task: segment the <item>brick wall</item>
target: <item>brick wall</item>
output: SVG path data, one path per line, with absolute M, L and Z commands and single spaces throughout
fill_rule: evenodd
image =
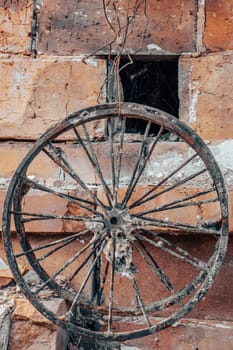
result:
M 107 51 L 105 44 L 112 39 L 113 34 L 109 30 L 101 10 L 102 2 L 98 0 L 77 2 L 72 0 L 60 2 L 32 0 L 0 0 L 0 189 L 0 203 L 1 209 L 9 180 L 20 161 L 31 147 L 34 141 L 49 127 L 73 111 L 96 104 L 98 95 L 106 75 L 106 65 L 103 56 Z M 209 145 L 217 159 L 224 175 L 229 195 L 230 219 L 230 230 L 233 231 L 233 62 L 233 5 L 231 0 L 220 0 L 216 2 L 209 0 L 187 0 L 171 1 L 147 0 L 147 15 L 149 19 L 147 33 L 143 41 L 143 29 L 147 20 L 142 10 L 139 14 L 133 34 L 126 43 L 131 53 L 149 56 L 179 56 L 179 83 L 180 119 L 193 128 Z M 233 300 L 231 293 L 233 278 L 231 267 L 233 262 L 232 251 L 232 241 L 222 270 L 209 294 L 193 314 L 194 318 L 146 339 L 128 343 L 142 349 L 216 349 L 229 350 L 232 345 L 232 338 L 226 336 L 232 328 L 233 316 L 232 312 Z M 84 64 L 82 60 L 83 55 L 98 50 L 102 56 L 91 58 Z M 51 205 L 45 199 L 32 198 L 32 202 L 45 207 Z M 49 177 L 54 180 L 54 171 L 46 167 Z M 201 319 L 208 317 L 214 321 L 202 323 Z M 213 339 L 213 334 L 218 336 L 211 346 L 208 340 Z M 37 232 L 42 229 L 34 226 L 31 230 Z M 122 1 L 123 10 L 127 1 Z

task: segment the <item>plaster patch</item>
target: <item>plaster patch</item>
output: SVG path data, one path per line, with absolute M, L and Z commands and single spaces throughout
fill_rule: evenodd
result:
M 94 59 L 87 59 L 86 62 L 87 64 L 93 67 L 98 67 L 98 60 Z
M 152 43 L 150 44 L 148 44 L 147 47 L 148 50 L 152 50 L 163 51 L 163 50 L 159 45 Z
M 221 170 L 224 177 L 225 183 L 227 187 L 232 188 L 233 186 L 233 140 L 227 140 L 215 146 L 210 147 L 211 151 L 212 151 L 217 162 Z
M 184 159 L 183 155 L 179 154 L 176 152 L 168 152 L 165 157 L 163 154 L 158 156 L 154 159 L 153 158 L 151 159 L 149 165 L 150 165 L 146 170 L 146 174 L 144 175 L 148 178 L 156 176 L 156 177 L 161 178 L 165 177 L 170 173 L 171 165 L 172 164 L 174 168 L 179 166 L 184 160 Z
M 216 159 L 220 166 L 223 170 L 229 170 L 233 171 L 233 140 L 227 140 L 216 146 L 212 146 L 211 149 Z
M 198 100 L 198 99 L 200 92 L 199 90 L 192 91 L 192 88 L 190 86 L 190 100 L 189 117 L 189 122 L 192 123 L 196 122 L 196 107 Z
M 6 188 L 4 187 L 8 186 L 10 180 L 8 179 L 10 178 L 0 177 L 0 188 Z

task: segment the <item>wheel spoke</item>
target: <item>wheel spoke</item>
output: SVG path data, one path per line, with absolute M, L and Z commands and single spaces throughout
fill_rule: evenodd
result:
M 40 220 L 47 220 L 51 219 L 53 220 L 60 219 L 64 220 L 81 221 L 88 222 L 86 221 L 95 222 L 103 222 L 103 219 L 86 216 L 77 216 L 69 215 L 71 216 L 61 215 L 54 215 L 38 213 L 33 213 L 21 211 L 11 211 L 12 214 L 20 215 L 31 216 L 31 218 L 26 219 L 22 218 L 21 221 L 23 223 Z
M 101 284 L 101 286 L 100 290 L 98 294 L 97 302 L 98 306 L 102 301 L 103 292 L 105 285 L 109 269 L 110 264 L 109 261 L 106 261 L 105 269 L 104 272 Z
M 163 127 L 160 127 L 160 129 L 155 139 L 152 143 L 151 147 L 149 151 L 146 151 L 146 147 L 148 134 L 151 126 L 151 122 L 148 122 L 147 127 L 146 127 L 143 141 L 140 147 L 134 170 L 124 199 L 122 203 L 122 207 L 125 208 L 140 178 L 155 147 L 163 131 Z
M 101 246 L 93 262 L 89 268 L 87 273 L 78 292 L 75 297 L 73 301 L 69 311 L 67 313 L 68 319 L 71 318 L 76 311 L 77 304 L 80 297 L 93 271 L 99 257 L 103 251 L 106 244 L 106 242 L 105 240 L 101 242 Z
M 185 206 L 186 204 L 186 203 L 182 204 L 183 202 L 187 202 L 188 200 L 193 199 L 198 197 L 207 195 L 216 191 L 215 189 L 211 188 L 209 190 L 198 192 L 196 193 L 185 197 L 168 203 L 158 208 L 161 208 L 158 210 L 164 210 L 172 208 L 172 210 L 175 206 L 177 204 L 181 203 L 181 206 Z M 187 203 L 188 206 L 191 205 L 202 205 L 200 204 L 194 204 L 192 203 L 197 203 L 202 202 L 200 201 L 198 202 L 191 202 Z M 218 201 L 218 198 L 214 198 L 214 199 L 210 199 L 210 201 L 212 200 L 214 203 L 217 199 Z M 205 203 L 203 199 L 202 204 L 208 203 L 206 201 Z M 178 205 L 177 208 L 179 207 Z
M 90 138 L 88 131 L 85 125 L 86 124 L 82 125 L 90 150 L 90 152 L 82 139 L 78 131 L 75 127 L 73 129 L 78 140 L 85 152 L 88 158 L 94 169 L 102 184 L 107 199 L 110 206 L 111 206 L 111 202 L 110 195 L 111 197 L 111 192 L 105 180 L 104 179 L 103 174 L 100 167 L 97 156 L 91 141 Z
M 145 130 L 142 143 L 141 143 L 138 154 L 133 171 L 132 175 L 130 179 L 128 187 L 126 192 L 125 197 L 122 203 L 122 207 L 124 208 L 127 203 L 128 199 L 131 194 L 133 190 L 133 189 L 131 190 L 132 187 L 137 173 L 138 171 L 139 165 L 141 162 L 143 154 L 144 149 L 146 154 L 146 147 L 148 135 L 151 127 L 151 122 L 148 122 L 146 127 Z M 145 156 L 144 159 L 145 161 Z
M 136 299 L 141 310 L 144 317 L 146 323 L 148 327 L 151 327 L 151 324 L 148 316 L 146 312 L 145 306 L 142 298 L 140 294 L 139 288 L 138 288 L 135 277 L 132 277 L 131 280 L 132 284 Z
M 219 236 L 220 232 L 216 230 L 212 229 L 204 228 L 200 226 L 195 226 L 187 224 L 184 224 L 167 220 L 158 220 L 151 217 L 141 216 L 139 220 L 136 221 L 136 227 L 151 226 L 160 227 L 158 228 L 174 229 L 183 232 L 185 231 L 191 233 L 206 234 L 210 234 Z M 130 215 L 133 217 L 138 219 L 137 215 Z
M 177 209 L 186 207 L 191 206 L 200 206 L 205 204 L 214 203 L 218 202 L 220 200 L 217 198 L 212 198 L 214 199 L 204 200 L 196 201 L 185 203 L 178 205 L 174 205 L 163 208 L 158 211 L 160 211 L 164 210 Z
M 95 210 L 83 204 L 84 203 L 90 204 L 94 206 L 97 203 L 90 202 L 82 199 L 78 197 L 73 196 L 68 194 L 62 193 L 56 190 L 52 189 L 51 189 L 48 187 L 38 183 L 32 180 L 27 177 L 22 177 L 26 187 L 30 187 L 34 189 L 40 190 L 44 192 L 49 193 L 69 201 L 70 202 L 74 202 L 78 204 L 81 207 L 97 215 L 103 216 L 102 215 L 102 214 Z
M 135 207 L 140 205 L 144 203 L 152 200 L 159 196 L 172 190 L 186 183 L 194 178 L 195 178 L 207 171 L 206 169 L 203 169 L 191 175 L 180 181 L 179 181 L 172 185 L 157 193 L 141 201 L 135 205 L 133 206 Z M 157 188 L 157 185 L 156 186 Z
M 100 240 L 102 238 L 100 237 L 96 237 L 94 236 L 92 240 L 84 247 L 71 258 L 59 269 L 54 273 L 41 285 L 36 289 L 35 293 L 37 294 L 49 284 L 49 282 L 50 282 L 62 272 L 76 260 L 93 244 Z
M 37 261 L 43 261 L 50 256 L 56 252 L 60 250 L 71 243 L 75 240 L 77 240 L 77 238 L 75 239 L 70 239 L 70 240 L 65 242 L 59 246 L 51 250 L 45 254 L 37 258 Z
M 119 187 L 120 178 L 122 162 L 123 148 L 124 139 L 126 124 L 126 120 L 125 118 L 121 118 L 121 131 L 119 148 L 118 153 L 117 166 L 116 183 L 116 193 L 114 205 L 116 208 L 117 202 L 118 193 Z
M 193 256 L 185 250 L 179 247 L 175 244 L 170 242 L 163 238 L 159 236 L 155 236 L 155 241 L 150 238 L 147 237 L 138 233 L 135 233 L 136 237 L 142 240 L 144 240 L 148 242 L 152 245 L 164 251 L 170 255 L 174 256 L 180 260 L 182 261 L 190 264 L 197 269 L 201 270 L 202 271 L 208 271 L 208 265 L 203 261 Z M 142 231 L 146 234 L 152 235 L 154 234 L 149 231 L 144 230 Z
M 112 259 L 111 272 L 111 276 L 109 294 L 109 302 L 108 321 L 108 333 L 111 334 L 112 332 L 112 315 L 113 307 L 114 289 L 115 270 L 115 262 L 116 244 L 116 239 L 115 234 L 113 231 L 112 240 Z
M 138 243 L 140 244 L 141 248 L 137 246 L 134 242 L 132 242 L 135 247 L 143 258 L 144 260 L 152 271 L 158 276 L 160 280 L 164 285 L 170 292 L 174 293 L 176 292 L 173 286 L 168 277 L 161 268 L 156 261 L 149 251 L 143 243 L 141 239 L 137 238 Z
M 94 249 L 91 249 L 91 251 L 81 264 L 73 273 L 67 280 L 69 282 L 71 282 L 81 270 L 87 263 L 91 258 L 91 257 L 95 255 L 95 253 Z M 95 244 L 95 249 L 98 249 L 100 246 L 102 242 L 101 240 L 99 241 Z M 96 259 L 96 256 L 95 257 Z
M 102 258 L 100 255 L 99 257 L 94 268 L 93 274 L 92 275 L 91 294 L 91 301 L 93 304 L 100 305 L 100 300 L 99 295 L 101 287 L 101 270 Z M 98 244 L 96 244 L 92 247 L 93 255 L 93 259 L 95 259 L 97 254 L 98 254 L 99 247 Z
M 52 143 L 49 143 L 49 148 L 47 149 L 43 149 L 43 150 L 48 156 L 51 159 L 60 167 L 72 178 L 90 195 L 94 201 L 100 205 L 105 211 L 106 207 L 102 201 L 93 193 L 85 183 L 74 170 L 67 160 L 64 157 L 60 148 L 54 147 Z
M 177 209 L 190 206 L 200 206 L 204 204 L 213 203 L 219 201 L 218 197 L 204 200 L 186 202 L 188 201 L 188 200 L 196 198 L 215 191 L 216 190 L 212 190 L 210 191 L 205 191 L 188 196 L 165 204 L 165 205 L 160 206 L 150 210 L 137 213 L 134 214 L 138 216 L 139 217 L 152 213 L 164 211 L 173 209 Z
M 110 149 L 111 168 L 112 174 L 112 181 L 113 195 L 114 203 L 118 202 L 117 201 L 116 194 L 116 179 L 115 162 L 115 155 L 113 143 L 113 124 L 113 120 L 114 119 L 110 118 L 108 120 L 108 134 Z
M 150 190 L 148 191 L 138 199 L 130 205 L 129 204 L 129 208 L 133 208 L 140 205 L 156 197 L 157 195 L 156 193 L 155 196 L 149 196 L 151 197 L 147 198 L 149 195 L 155 191 L 168 180 L 172 177 L 189 163 L 196 157 L 199 155 L 195 154 L 194 155 L 184 162 L 167 176 L 162 180 L 155 186 Z M 183 180 L 179 182 L 174 185 L 175 186 L 174 188 L 182 184 L 203 173 L 207 169 L 204 169 L 200 171 L 202 172 L 196 172 L 198 173 L 192 175 L 192 177 L 190 176 Z M 172 185 L 166 192 L 171 190 L 173 187 Z M 160 194 L 164 193 L 163 190 Z
M 25 251 L 22 253 L 16 254 L 15 257 L 18 258 L 35 252 L 38 251 L 51 247 L 58 244 L 62 244 L 62 243 L 66 244 L 66 242 L 71 242 L 88 233 L 90 231 L 86 230 L 75 234 L 71 236 L 54 241 L 29 250 Z

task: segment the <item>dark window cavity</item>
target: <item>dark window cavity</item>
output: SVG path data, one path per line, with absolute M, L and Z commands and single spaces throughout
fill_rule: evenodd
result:
M 127 102 L 133 102 L 148 105 L 162 110 L 177 117 L 178 117 L 179 104 L 178 91 L 178 61 L 177 57 L 172 59 L 160 60 L 153 61 L 137 59 L 130 65 L 128 59 L 122 59 L 120 66 L 121 94 L 121 100 Z M 144 122 L 136 119 L 130 119 L 126 128 L 128 133 L 143 133 L 145 128 Z M 110 87 L 115 84 L 111 83 L 109 84 L 108 93 L 109 101 L 113 101 L 117 95 L 115 90 Z M 109 64 L 108 71 L 111 72 L 111 64 Z M 113 81 L 115 79 L 110 77 L 109 81 Z

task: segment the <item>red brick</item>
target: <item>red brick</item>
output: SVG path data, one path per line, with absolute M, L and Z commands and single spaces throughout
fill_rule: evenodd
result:
M 193 128 L 203 139 L 216 140 L 232 139 L 233 131 L 233 120 L 232 116 L 233 110 L 232 104 L 233 96 L 233 84 L 232 80 L 233 68 L 233 59 L 232 54 L 220 54 L 210 55 L 198 58 L 180 58 L 180 119 Z
M 48 156 L 42 152 L 35 157 L 28 169 L 27 175 L 31 176 L 36 179 L 40 180 L 44 183 L 51 186 L 63 186 L 65 181 L 67 184 L 75 184 L 68 175 L 64 180 L 61 168 L 56 165 Z M 0 178 L 4 178 L 5 181 L 11 177 L 19 164 L 31 149 L 34 143 L 20 142 L 14 143 L 2 143 L 0 146 L 0 157 L 1 161 L 0 166 Z M 95 183 L 95 175 L 92 167 L 81 149 L 75 145 L 58 143 L 58 146 L 65 150 L 66 158 L 78 173 L 80 177 L 90 184 Z
M 33 0 L 22 0 L 18 1 L 14 0 L 8 1 L 10 0 L 5 1 L 1 0 L 0 3 L 0 53 L 22 53 L 26 52 L 30 50 L 31 38 L 32 16 L 33 14 Z
M 62 55 L 74 55 L 80 52 L 86 54 L 102 48 L 114 38 L 114 33 L 109 27 L 105 19 L 101 1 L 97 0 L 93 1 L 89 0 L 77 3 L 73 0 L 66 3 L 55 4 L 49 0 L 45 0 L 39 14 L 40 30 L 38 47 L 39 51 Z M 197 9 L 195 0 L 182 0 L 178 2 L 153 0 L 146 0 L 147 8 L 148 24 L 144 11 L 144 5 L 142 4 L 139 10 L 133 25 L 133 31 L 129 36 L 126 43 L 126 48 L 138 53 L 140 49 L 157 53 L 172 52 L 192 51 L 195 50 L 196 23 Z M 128 1 L 125 0 L 120 2 L 120 17 L 122 26 L 123 24 Z M 113 24 L 116 19 L 113 12 L 111 5 L 108 14 Z M 132 0 L 130 2 L 131 8 L 136 2 Z M 105 46 L 105 50 L 99 50 L 106 52 L 110 48 Z
M 206 0 L 206 17 L 204 37 L 204 43 L 207 49 L 214 51 L 233 50 L 233 23 L 232 18 L 233 8 L 233 4 L 231 0 L 220 0 L 218 1 Z
M 31 58 L 0 60 L 0 82 L 1 86 L 0 107 L 0 138 L 29 139 L 37 139 L 49 127 L 56 122 L 64 118 L 67 114 L 96 104 L 98 95 L 105 78 L 105 62 L 101 60 L 90 60 L 88 64 L 84 64 L 79 58 L 70 59 L 56 58 L 51 58 L 29 59 Z

